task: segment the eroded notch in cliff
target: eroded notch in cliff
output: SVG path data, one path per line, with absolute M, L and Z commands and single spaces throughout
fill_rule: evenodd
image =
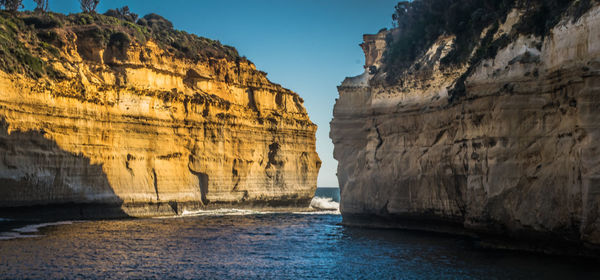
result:
M 194 164 L 194 160 L 195 162 L 193 155 L 189 155 L 189 161 L 188 168 L 190 172 L 198 178 L 201 197 L 201 201 L 203 205 L 206 205 L 210 202 L 207 198 L 209 179 L 209 177 L 207 173 L 199 172 L 194 170 L 192 167 Z
M 284 99 L 283 94 L 282 94 L 278 92 L 275 97 L 275 101 L 277 106 L 281 109 L 285 109 Z
M 254 91 L 252 88 L 248 88 L 250 89 L 247 89 L 248 105 L 249 108 L 259 113 L 259 117 L 260 116 L 260 112 L 258 109 L 255 99 Z
M 157 174 L 155 168 L 152 169 L 153 181 L 153 185 L 155 190 L 156 196 L 156 200 L 159 201 L 159 194 L 157 180 Z
M 237 191 L 237 189 L 241 180 L 241 178 L 238 171 L 237 165 L 237 159 L 235 159 L 233 160 L 232 171 L 232 181 L 234 185 L 233 190 L 236 191 Z
M 189 87 L 190 88 L 195 89 L 198 81 L 205 80 L 211 79 L 209 77 L 205 77 L 203 76 L 193 69 L 189 69 L 186 73 L 183 80 L 185 86 Z
M 439 143 L 442 138 L 446 133 L 446 130 L 444 129 L 440 131 L 439 131 L 435 138 L 436 139 L 432 142 L 432 146 L 433 146 Z
M 294 96 L 293 98 L 296 108 L 298 112 L 304 112 L 304 108 L 302 104 L 303 104 L 304 100 L 298 96 Z
M 382 136 L 381 138 L 381 133 L 379 129 L 380 128 L 376 126 L 375 129 L 377 140 L 377 144 L 375 148 L 375 152 L 374 154 L 376 161 L 377 159 L 377 153 L 379 149 L 380 149 L 384 142 Z
M 283 166 L 284 162 L 280 160 L 278 160 L 278 153 L 280 149 L 280 144 L 276 142 L 273 142 L 273 143 L 269 145 L 268 160 L 266 168 L 268 168 L 272 166 Z
M 126 169 L 133 175 L 133 170 L 130 164 L 132 163 L 129 163 L 133 160 L 135 160 L 135 157 L 133 155 L 129 154 L 127 154 L 125 164 Z
M 377 139 L 378 141 L 376 148 L 377 149 L 379 149 L 383 144 L 383 139 L 382 139 L 380 131 L 378 127 L 375 127 Z

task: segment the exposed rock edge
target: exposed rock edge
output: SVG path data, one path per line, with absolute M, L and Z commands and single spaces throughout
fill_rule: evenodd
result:
M 374 73 L 370 70 L 384 69 L 382 57 L 386 47 L 386 36 L 395 30 L 365 36 L 366 72 L 362 75 L 346 79 L 338 88 L 340 98 L 336 101 L 330 135 L 335 147 L 334 156 L 338 161 L 338 176 L 341 192 L 341 210 L 345 224 L 365 226 L 406 228 L 468 234 L 497 241 L 497 245 L 538 251 L 597 256 L 600 242 L 600 87 L 600 8 L 596 5 L 575 22 L 565 18 L 545 37 L 519 36 L 493 58 L 480 62 L 466 80 L 466 94 L 461 98 L 453 101 L 447 92 L 467 68 L 441 69 L 440 61 L 453 45 L 452 36 L 442 37 L 417 62 L 432 70 L 426 78 L 410 72 L 401 77 L 402 85 L 387 85 L 382 81 L 387 73 Z M 507 18 L 498 32 L 509 32 L 511 27 L 519 18 L 519 10 L 514 10 Z
M 32 26 L 21 28 L 15 40 L 30 51 L 46 70 L 38 78 L 19 71 L 0 71 L 0 214 L 17 215 L 37 209 L 75 209 L 74 217 L 107 217 L 169 215 L 203 208 L 226 207 L 308 207 L 315 190 L 320 161 L 315 150 L 316 125 L 311 122 L 298 94 L 271 82 L 245 58 L 221 56 L 191 59 L 177 55 L 158 44 L 151 38 L 143 42 L 129 39 L 120 44 L 102 44 L 87 34 L 96 27 L 84 24 L 53 27 L 49 29 L 39 30 Z M 19 22 L 25 14 L 16 14 L 2 20 L 4 31 L 20 26 L 7 21 Z M 44 32 L 51 33 L 55 37 L 46 44 L 35 36 Z M 129 23 L 121 23 L 125 26 L 136 26 Z M 110 26 L 101 26 L 110 32 Z

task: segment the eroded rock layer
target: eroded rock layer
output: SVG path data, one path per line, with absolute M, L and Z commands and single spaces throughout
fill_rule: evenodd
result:
M 368 74 L 346 79 L 340 87 L 330 134 L 335 146 L 334 156 L 339 161 L 338 174 L 341 190 L 341 210 L 345 222 L 351 224 L 376 222 L 377 226 L 394 226 L 438 230 L 449 224 L 475 232 L 522 238 L 565 241 L 590 246 L 600 245 L 600 106 L 600 8 L 594 7 L 576 21 L 565 19 L 544 38 L 531 35 L 518 37 L 496 54 L 494 58 L 481 61 L 467 77 L 465 95 L 459 98 L 449 96 L 448 91 L 467 68 L 441 69 L 440 61 L 452 46 L 453 37 L 441 37 L 416 63 L 430 66 L 431 72 L 425 77 L 405 72 L 400 85 L 390 86 L 381 81 L 386 73 Z M 379 69 L 382 63 L 381 56 L 386 34 L 393 31 L 384 31 L 377 36 L 365 36 L 366 69 Z M 507 32 L 519 18 L 519 10 L 514 10 L 507 17 L 497 33 Z
M 125 214 L 135 216 L 177 212 L 224 204 L 308 206 L 315 190 L 320 161 L 315 151 L 315 125 L 309 120 L 301 98 L 297 94 L 268 81 L 264 72 L 258 71 L 252 63 L 244 59 L 210 58 L 193 60 L 175 56 L 150 40 L 144 43 L 132 42 L 124 47 L 100 45 L 84 35 L 79 27 L 55 29 L 61 43 L 56 45 L 60 53 L 59 57 L 41 56 L 45 65 L 51 66 L 55 78 L 48 75 L 36 79 L 17 73 L 0 72 L 0 207 L 10 207 L 68 203 L 111 204 L 121 207 Z

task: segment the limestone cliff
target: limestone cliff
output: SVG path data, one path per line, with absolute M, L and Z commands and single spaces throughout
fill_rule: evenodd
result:
M 143 22 L 133 23 L 101 15 L 19 14 L 2 13 L 0 27 L 3 58 L 0 82 L 0 208 L 60 204 L 114 205 L 126 215 L 134 216 L 179 213 L 183 211 L 226 204 L 308 206 L 315 190 L 320 161 L 315 151 L 315 125 L 310 121 L 300 97 L 295 93 L 269 81 L 250 61 L 238 56 L 234 49 L 217 42 L 160 26 L 151 26 L 158 16 L 145 17 Z M 204 53 L 194 52 L 194 46 Z
M 455 45 L 455 36 L 446 33 L 414 60 L 413 65 L 396 78 L 398 83 L 386 83 L 385 59 L 386 37 L 395 36 L 396 29 L 365 37 L 366 71 L 363 75 L 346 79 L 339 87 L 339 98 L 336 102 L 330 135 L 335 146 L 334 156 L 339 161 L 338 174 L 341 191 L 341 209 L 345 223 L 411 228 L 443 231 L 450 230 L 536 241 L 533 250 L 549 250 L 549 244 L 567 244 L 597 248 L 600 242 L 600 8 L 597 2 L 577 19 L 566 15 L 544 36 L 510 32 L 523 17 L 524 9 L 515 8 L 492 26 L 484 29 L 480 37 L 499 38 L 506 34 L 512 34 L 511 39 L 490 58 L 444 68 L 441 63 Z M 457 85 L 464 82 L 463 92 L 457 90 Z

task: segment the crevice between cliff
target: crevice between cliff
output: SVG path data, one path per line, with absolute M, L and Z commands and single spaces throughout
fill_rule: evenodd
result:
M 201 172 L 195 171 L 192 167 L 194 163 L 194 159 L 193 155 L 189 155 L 189 161 L 188 168 L 190 172 L 191 173 L 197 177 L 199 182 L 198 187 L 200 191 L 201 199 L 202 204 L 205 206 L 209 204 L 210 202 L 207 198 L 208 188 L 209 182 L 209 178 L 208 174 Z

